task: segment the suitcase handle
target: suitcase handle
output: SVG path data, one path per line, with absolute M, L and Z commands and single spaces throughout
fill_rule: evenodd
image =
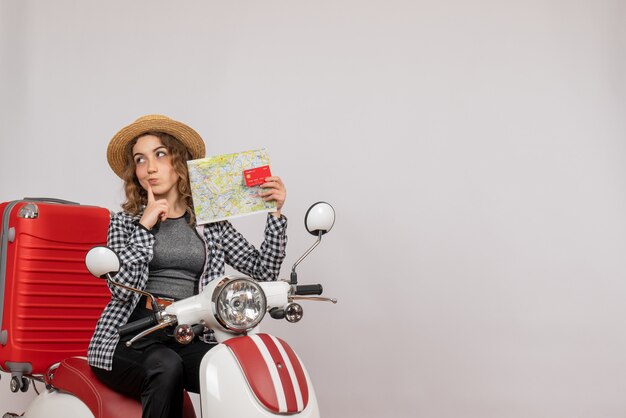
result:
M 24 197 L 23 199 L 24 201 L 43 202 L 55 203 L 69 205 L 80 205 L 80 203 L 61 199 L 54 198 L 36 197 Z

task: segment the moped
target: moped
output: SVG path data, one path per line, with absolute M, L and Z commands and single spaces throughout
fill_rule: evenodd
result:
M 327 301 L 337 303 L 336 299 L 321 297 L 323 288 L 320 284 L 298 285 L 296 266 L 321 242 L 322 236 L 332 229 L 335 219 L 334 209 L 328 203 L 318 202 L 310 207 L 305 216 L 305 228 L 318 239 L 293 265 L 289 281 L 259 282 L 244 276 L 229 275 L 210 283 L 197 295 L 164 306 L 151 294 L 116 282 L 113 278 L 120 266 L 117 254 L 107 247 L 95 247 L 87 253 L 85 262 L 90 273 L 97 277 L 106 279 L 111 284 L 143 295 L 151 302 L 154 315 L 122 326 L 118 331 L 121 336 L 135 335 L 126 342 L 128 346 L 155 331 L 168 327 L 173 330 L 172 336 L 179 344 L 186 344 L 209 330 L 217 345 L 204 356 L 200 368 L 200 412 L 203 417 L 275 417 L 285 415 L 306 418 L 315 418 L 320 416 L 317 400 L 308 372 L 295 352 L 285 341 L 272 335 L 261 333 L 259 325 L 267 313 L 274 319 L 285 319 L 294 324 L 303 317 L 303 307 L 296 301 L 303 300 Z M 141 402 L 113 391 L 98 381 L 83 357 L 72 357 L 64 360 L 50 368 L 44 377 L 31 377 L 32 380 L 44 380 L 46 389 L 37 395 L 23 415 L 7 413 L 2 418 L 22 417 L 31 418 L 141 417 Z M 185 417 L 195 417 L 195 411 L 189 396 L 185 393 Z

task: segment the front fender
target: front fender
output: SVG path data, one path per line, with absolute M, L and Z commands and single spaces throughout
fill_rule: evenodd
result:
M 203 392 L 200 397 L 203 416 L 225 417 L 230 416 L 261 417 L 273 417 L 286 414 L 296 417 L 319 418 L 319 411 L 315 394 L 308 373 L 293 350 L 283 341 L 267 334 L 256 335 L 234 338 L 218 345 L 207 353 L 203 359 L 200 370 L 200 381 Z

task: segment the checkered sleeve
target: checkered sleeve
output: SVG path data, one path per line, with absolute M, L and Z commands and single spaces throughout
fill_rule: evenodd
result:
M 257 280 L 269 281 L 278 279 L 281 265 L 286 255 L 285 251 L 287 240 L 286 230 L 287 224 L 287 218 L 282 215 L 278 218 L 268 213 L 265 231 L 265 239 L 258 250 L 251 244 L 228 222 L 223 222 L 223 239 L 222 244 L 224 249 L 226 262 L 239 271 Z
M 145 288 L 147 277 L 146 271 L 149 263 L 153 256 L 153 247 L 155 240 L 153 234 L 139 225 L 136 218 L 128 214 L 121 212 L 113 217 L 109 226 L 107 243 L 109 247 L 115 251 L 118 255 L 120 260 L 120 269 L 114 277 L 114 280 L 125 285 L 141 289 Z M 115 286 L 109 285 L 113 297 L 123 301 L 130 299 L 135 293 Z

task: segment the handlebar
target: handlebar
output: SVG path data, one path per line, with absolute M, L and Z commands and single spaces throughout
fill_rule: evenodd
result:
M 148 316 L 126 324 L 118 328 L 118 333 L 121 337 L 136 334 L 131 340 L 126 342 L 126 346 L 131 346 L 133 342 L 155 331 L 178 323 L 175 311 L 169 314 L 159 311 Z M 280 309 L 276 310 L 270 310 L 270 315 L 275 318 L 284 318 L 286 313 L 286 309 L 297 305 L 301 311 L 302 308 L 296 303 L 291 303 L 295 300 L 310 300 L 329 301 L 336 304 L 336 299 L 332 299 L 317 297 L 323 293 L 323 288 L 321 284 L 294 285 L 289 286 L 287 283 L 283 283 L 281 287 L 271 288 L 275 294 L 270 296 L 274 297 L 278 294 L 278 299 L 281 299 L 280 292 L 284 292 L 288 290 L 288 294 L 284 302 L 280 302 L 281 307 L 283 303 L 289 303 Z M 204 332 L 205 326 L 203 319 L 200 323 L 192 325 L 179 324 L 177 331 L 180 327 L 180 335 L 175 331 L 175 337 L 178 342 L 185 343 L 192 340 L 194 336 L 200 335 Z
M 156 317 L 154 314 L 144 318 L 131 322 L 119 327 L 118 334 L 122 337 L 132 334 L 150 327 L 156 325 L 158 322 Z
M 295 288 L 294 294 L 297 295 L 321 295 L 323 292 L 323 288 L 321 284 L 311 284 L 309 285 L 296 285 Z

